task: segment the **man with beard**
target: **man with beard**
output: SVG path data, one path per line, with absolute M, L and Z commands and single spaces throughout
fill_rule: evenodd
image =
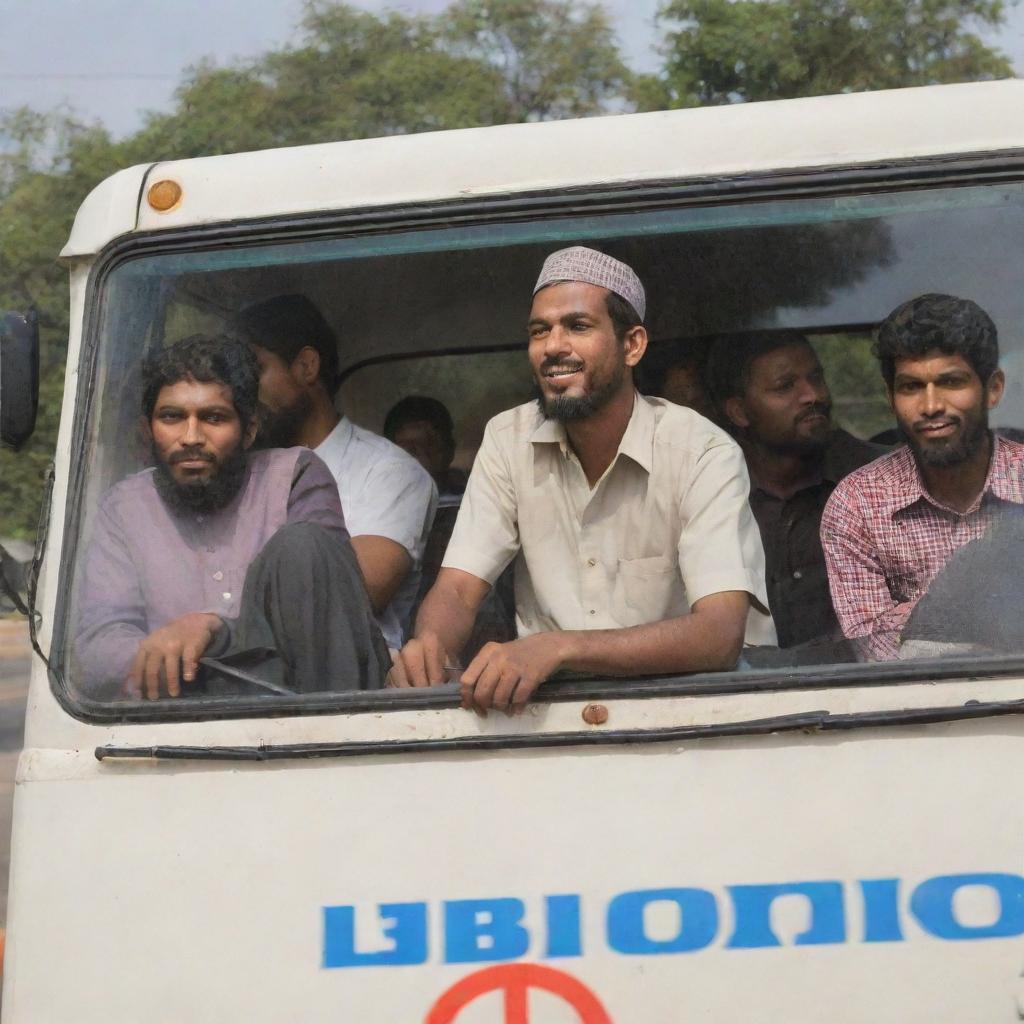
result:
M 740 449 L 724 432 L 692 410 L 636 394 L 632 375 L 647 346 L 644 290 L 632 268 L 609 256 L 577 245 L 548 256 L 536 285 L 528 326 L 528 353 L 540 399 L 500 414 L 488 423 L 439 577 L 418 613 L 415 636 L 397 657 L 389 682 L 398 686 L 428 686 L 459 678 L 464 705 L 485 714 L 487 708 L 520 709 L 542 681 L 562 669 L 622 676 L 720 670 L 734 667 L 744 642 L 775 643 L 764 587 L 762 546 L 747 500 L 749 482 Z M 463 671 L 455 665 L 485 594 L 514 557 L 518 640 L 486 644 Z
M 304 295 L 287 293 L 244 308 L 238 319 L 239 328 L 252 344 L 260 369 L 261 421 L 258 444 L 282 447 L 301 445 L 314 450 L 335 478 L 352 543 L 382 632 L 391 648 L 401 647 L 418 592 L 425 546 L 437 505 L 437 490 L 428 472 L 414 458 L 388 440 L 354 425 L 335 409 L 334 396 L 338 386 L 338 350 L 335 335 L 316 306 Z
M 876 348 L 891 407 L 907 445 L 851 474 L 837 486 L 823 512 L 821 533 L 835 609 L 845 636 L 856 641 L 866 657 L 877 660 L 896 658 L 905 625 L 916 605 L 955 550 L 986 533 L 998 517 L 1024 503 L 1024 446 L 988 430 L 988 412 L 998 404 L 1004 389 L 995 324 L 976 303 L 946 295 L 926 294 L 902 304 L 879 327 Z
M 724 422 L 728 423 L 743 449 L 751 479 L 750 504 L 759 527 L 765 551 L 767 592 L 781 648 L 803 645 L 802 656 L 809 660 L 838 660 L 849 656 L 833 610 L 819 530 L 823 507 L 838 482 L 849 473 L 885 453 L 887 449 L 859 440 L 832 424 L 832 400 L 820 360 L 807 338 L 796 331 L 758 332 L 715 340 L 705 373 Z
M 103 497 L 86 555 L 74 649 L 84 690 L 97 697 L 163 697 L 380 687 L 390 660 L 371 611 L 350 544 L 334 482 L 323 463 L 305 449 L 250 451 L 256 428 L 258 369 L 249 347 L 237 339 L 196 335 L 156 353 L 144 364 L 142 408 L 155 466 L 119 482 Z

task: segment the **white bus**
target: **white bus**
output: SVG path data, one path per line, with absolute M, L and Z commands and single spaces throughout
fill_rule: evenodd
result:
M 60 1021 L 663 1024 L 677 1021 L 1012 1022 L 1024 1015 L 1024 806 L 1006 792 L 1024 766 L 1024 657 L 1007 653 L 964 659 L 796 665 L 674 678 L 551 680 L 523 715 L 480 718 L 459 709 L 457 688 L 101 702 L 81 688 L 72 641 L 83 553 L 101 494 L 146 461 L 137 437 L 140 362 L 147 353 L 198 330 L 217 330 L 254 298 L 298 290 L 315 300 L 340 335 L 341 405 L 355 422 L 379 431 L 387 408 L 413 391 L 442 399 L 454 413 L 461 465 L 468 469 L 487 417 L 531 396 L 524 346 L 528 298 L 543 256 L 564 244 L 593 244 L 631 263 L 647 286 L 652 351 L 751 329 L 797 329 L 812 337 L 829 373 L 840 421 L 863 437 L 892 426 L 881 380 L 870 359 L 871 330 L 901 301 L 929 290 L 974 298 L 997 322 L 1009 386 L 996 425 L 1024 428 L 1024 81 L 1010 81 L 394 137 L 129 167 L 102 183 L 83 203 L 61 258 L 70 271 L 71 327 L 63 414 L 36 594 L 35 655 L 15 804 L 3 1021 L 31 1024 Z M 15 348 L 1 364 L 5 431 L 20 437 Z

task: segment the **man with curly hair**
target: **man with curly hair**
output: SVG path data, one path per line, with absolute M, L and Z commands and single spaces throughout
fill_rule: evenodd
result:
M 898 655 L 904 628 L 919 600 L 956 550 L 986 533 L 1000 517 L 1024 504 L 1024 445 L 990 431 L 988 413 L 1001 401 L 1005 377 L 1000 369 L 997 330 L 991 318 L 975 302 L 942 294 L 924 294 L 899 306 L 880 324 L 875 348 L 891 407 L 906 445 L 848 475 L 835 489 L 824 510 L 820 527 L 834 606 L 845 636 L 857 642 L 863 657 L 884 661 Z
M 232 337 L 195 335 L 154 353 L 143 366 L 142 411 L 151 446 L 153 467 L 119 481 L 101 500 L 85 559 L 75 638 L 76 680 L 87 694 L 101 699 L 239 695 L 367 688 L 381 685 L 390 660 L 370 607 L 331 473 L 315 454 L 301 447 L 251 452 L 255 434 L 259 373 L 255 356 L 246 342 Z

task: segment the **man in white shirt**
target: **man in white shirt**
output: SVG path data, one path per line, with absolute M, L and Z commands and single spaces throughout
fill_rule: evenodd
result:
M 453 672 L 461 683 L 465 707 L 515 709 L 524 705 L 538 684 L 562 668 L 617 676 L 732 669 L 744 644 L 774 644 L 775 632 L 767 609 L 762 542 L 748 504 L 749 482 L 742 451 L 726 433 L 692 410 L 636 394 L 632 372 L 646 349 L 645 291 L 631 267 L 597 251 L 575 246 L 548 256 L 536 285 L 529 323 L 529 358 L 540 394 L 539 400 L 500 414 L 488 423 L 440 574 L 417 615 L 415 636 L 400 653 L 388 681 L 395 686 L 437 685 Z M 481 602 L 502 570 L 514 557 L 518 640 L 485 646 L 463 672 L 455 664 Z
M 424 548 L 437 506 L 437 490 L 430 476 L 414 458 L 384 438 L 354 425 L 334 407 L 334 396 L 339 382 L 337 338 L 315 305 L 303 294 L 281 295 L 247 307 L 238 317 L 238 326 L 253 348 L 260 368 L 261 444 L 274 447 L 307 446 L 327 464 L 336 481 L 347 527 L 382 632 L 390 648 L 401 647 L 418 590 Z

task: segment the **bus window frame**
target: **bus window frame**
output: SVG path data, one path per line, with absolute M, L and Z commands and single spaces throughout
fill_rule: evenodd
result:
M 474 199 L 318 212 L 140 233 L 115 238 L 96 256 L 87 281 L 70 450 L 71 457 L 48 667 L 51 690 L 62 709 L 73 718 L 94 725 L 272 718 L 454 708 L 460 704 L 457 685 L 407 691 L 343 691 L 280 697 L 181 698 L 154 702 L 102 702 L 74 693 L 66 678 L 71 580 L 83 539 L 80 528 L 86 474 L 86 447 L 105 310 L 106 278 L 123 263 L 140 257 L 218 250 L 229 244 L 257 246 L 379 234 L 592 213 L 620 214 L 672 207 L 733 205 L 779 199 L 800 199 L 1024 182 L 1024 149 L 999 152 L 896 160 L 867 165 L 733 177 L 724 180 L 686 179 L 534 192 Z M 828 689 L 856 682 L 860 686 L 887 686 L 933 680 L 1024 675 L 1024 651 L 1020 656 L 829 665 L 615 679 L 551 680 L 537 691 L 539 702 L 754 693 L 767 690 Z M 456 348 L 428 353 L 433 356 L 457 354 L 469 349 Z M 367 364 L 365 360 L 345 369 L 346 377 Z M 488 352 L 507 345 L 472 350 Z M 396 358 L 414 358 L 412 351 Z

